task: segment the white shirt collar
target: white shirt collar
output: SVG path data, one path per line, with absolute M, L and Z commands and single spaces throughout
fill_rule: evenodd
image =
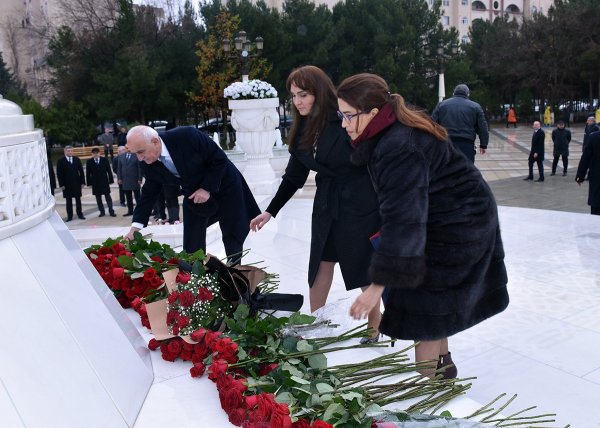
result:
M 169 152 L 165 144 L 162 139 L 160 139 L 161 143 L 161 152 L 160 156 L 166 158 L 171 159 L 170 153 Z

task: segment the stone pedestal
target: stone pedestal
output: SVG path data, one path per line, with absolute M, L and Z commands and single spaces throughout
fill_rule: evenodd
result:
M 276 109 L 279 104 L 278 98 L 270 98 L 266 99 L 230 100 L 229 107 L 232 111 L 231 120 L 232 127 L 236 130 L 236 144 L 245 154 L 247 162 L 243 174 L 251 190 L 256 194 L 272 194 L 278 186 L 279 182 L 270 163 L 272 155 L 272 149 L 277 139 L 276 130 L 279 124 L 279 116 Z
M 42 131 L 33 128 L 33 116 L 23 115 L 17 104 L 4 100 L 0 95 L 0 260 L 0 336 L 2 343 L 0 354 L 0 427 L 64 428 L 97 427 L 131 428 L 154 379 L 148 349 L 138 332 L 54 210 L 55 201 L 50 191 L 48 161 Z

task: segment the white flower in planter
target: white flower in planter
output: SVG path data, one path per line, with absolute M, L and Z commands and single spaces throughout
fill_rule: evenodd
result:
M 269 83 L 256 79 L 255 79 L 244 82 L 235 82 L 228 86 L 224 91 L 224 97 L 232 100 L 249 99 L 255 99 L 276 98 L 278 94 L 274 87 Z

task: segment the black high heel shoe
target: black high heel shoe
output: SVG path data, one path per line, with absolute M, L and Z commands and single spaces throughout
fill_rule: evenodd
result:
M 444 355 L 440 355 L 436 369 L 441 371 L 440 372 L 443 376 L 444 379 L 453 379 L 457 377 L 457 369 L 452 360 L 450 351 Z
M 370 344 L 379 342 L 379 339 L 381 335 L 379 332 L 376 337 L 362 337 L 359 342 L 362 345 L 366 344 Z

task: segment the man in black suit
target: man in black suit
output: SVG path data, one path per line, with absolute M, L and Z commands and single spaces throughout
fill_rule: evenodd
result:
M 131 129 L 127 136 L 127 146 L 130 152 L 136 155 L 144 171 L 145 181 L 140 202 L 135 208 L 132 227 L 125 237 L 131 240 L 134 232 L 146 226 L 153 206 L 159 194 L 163 184 L 180 184 L 184 195 L 183 210 L 184 222 L 183 247 L 186 252 L 191 253 L 200 249 L 206 250 L 206 227 L 218 220 L 226 253 L 230 256 L 229 263 L 239 263 L 244 242 L 249 232 L 249 222 L 261 212 L 242 175 L 218 145 L 195 127 L 179 127 L 159 134 L 153 128 L 141 125 Z
M 532 142 L 531 149 L 528 160 L 529 164 L 529 173 L 528 177 L 524 179 L 526 181 L 533 180 L 533 164 L 537 162 L 539 173 L 539 177 L 536 182 L 544 182 L 544 174 L 543 167 L 544 155 L 545 133 L 541 128 L 541 123 L 538 121 L 534 121 L 533 126 L 534 132 L 532 138 Z
M 118 147 L 118 155 L 112 159 L 112 169 L 114 173 L 114 174 L 118 174 L 118 161 L 119 157 L 121 154 L 125 154 L 126 150 L 125 146 L 123 145 Z M 119 193 L 119 201 L 121 205 L 122 206 L 126 206 L 125 201 L 126 201 L 122 183 L 118 183 Z
M 589 173 L 589 184 L 588 203 L 591 207 L 591 214 L 596 215 L 600 215 L 600 130 L 590 134 L 584 151 L 580 160 L 576 176 L 576 181 L 580 187 L 584 181 L 586 174 Z
M 116 215 L 113 209 L 113 204 L 111 196 L 110 186 L 114 181 L 113 175 L 109 163 L 106 158 L 100 157 L 99 148 L 92 148 L 92 158 L 87 161 L 86 166 L 86 171 L 87 185 L 92 187 L 92 192 L 95 197 L 100 212 L 99 217 L 105 216 L 104 206 L 102 200 L 102 195 L 104 195 L 106 200 L 110 216 L 115 217 Z
M 62 189 L 66 204 L 67 218 L 65 221 L 71 221 L 73 217 L 72 199 L 75 198 L 76 204 L 76 211 L 79 219 L 85 220 L 82 210 L 81 199 L 83 186 L 85 186 L 85 178 L 83 168 L 80 159 L 73 155 L 73 150 L 72 146 L 65 146 L 64 151 L 64 157 L 58 160 L 57 165 L 57 176 L 60 188 Z
M 126 200 L 128 211 L 122 216 L 129 216 L 133 215 L 133 199 L 135 198 L 136 204 L 139 204 L 140 198 L 140 191 L 142 180 L 142 171 L 139 163 L 135 155 L 126 150 L 118 156 L 117 165 L 117 173 L 118 183 L 122 185 L 123 190 Z

